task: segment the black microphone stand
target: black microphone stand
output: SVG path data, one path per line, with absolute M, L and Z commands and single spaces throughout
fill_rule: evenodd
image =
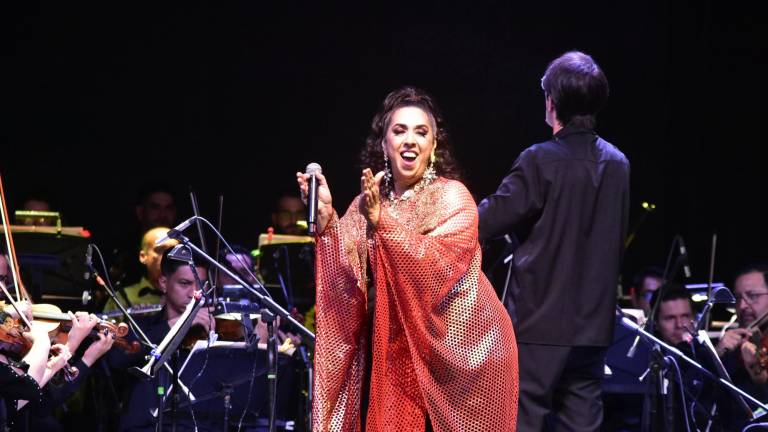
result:
M 304 365 L 306 374 L 307 394 L 307 399 L 303 409 L 302 415 L 306 420 L 306 429 L 311 432 L 311 409 L 313 400 L 312 391 L 314 387 L 314 374 L 313 363 L 305 346 L 303 344 L 298 347 L 299 354 Z M 294 302 L 293 297 L 292 280 L 290 270 L 290 259 L 288 251 L 284 245 L 274 252 L 279 256 L 281 249 L 286 262 L 287 278 L 283 277 L 277 258 L 275 261 L 275 270 L 289 309 L 293 309 Z M 312 267 L 314 273 L 314 264 Z
M 268 335 L 267 344 L 268 370 L 267 379 L 269 384 L 268 387 L 269 396 L 268 400 L 269 418 L 269 432 L 275 432 L 277 384 L 277 372 L 278 374 L 277 361 L 278 356 L 277 347 L 277 343 L 274 324 L 275 320 L 275 316 L 271 311 L 264 309 L 261 313 L 261 319 L 267 326 Z
M 658 345 L 655 345 L 650 352 L 650 362 L 647 374 L 648 378 L 646 395 L 645 395 L 641 419 L 641 431 L 664 430 L 674 430 L 675 426 L 674 421 L 674 405 L 675 383 L 674 377 L 668 377 L 669 373 L 669 363 L 661 349 Z M 663 415 L 661 418 L 661 425 L 657 424 L 659 417 L 659 407 L 663 407 Z M 683 414 L 686 415 L 685 409 L 683 408 Z

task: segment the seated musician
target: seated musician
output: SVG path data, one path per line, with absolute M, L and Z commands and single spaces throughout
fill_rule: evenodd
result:
M 125 287 L 118 294 L 120 301 L 127 307 L 140 305 L 157 304 L 162 302 L 160 282 L 161 274 L 161 259 L 163 252 L 176 244 L 176 240 L 169 240 L 155 247 L 155 242 L 162 238 L 168 233 L 169 229 L 164 227 L 152 228 L 144 234 L 141 241 L 141 249 L 138 256 L 139 261 L 146 269 L 145 274 L 138 283 Z M 104 308 L 105 313 L 118 309 L 113 300 L 109 299 Z
M 768 266 L 760 264 L 746 267 L 737 273 L 734 283 L 734 293 L 736 300 L 736 311 L 739 327 L 727 331 L 717 344 L 717 350 L 723 362 L 735 385 L 758 399 L 762 401 L 768 401 L 768 371 L 762 366 L 757 354 L 759 345 L 758 341 L 752 340 L 753 336 L 759 338 L 755 331 L 749 329 L 750 325 L 768 313 Z
M 271 214 L 272 223 L 276 234 L 301 235 L 307 235 L 307 229 L 305 225 L 300 225 L 298 222 L 306 218 L 306 207 L 300 198 L 292 193 L 285 193 L 280 196 L 276 202 Z
M 646 317 L 649 315 L 651 307 L 651 300 L 653 295 L 663 283 L 663 270 L 655 266 L 649 266 L 642 269 L 636 274 L 630 287 L 631 299 L 632 307 L 643 310 Z
M 254 266 L 253 258 L 246 247 L 236 244 L 231 244 L 232 250 L 222 248 L 219 255 L 226 260 L 226 265 L 237 275 L 245 281 L 251 284 L 257 283 L 254 279 L 258 270 Z M 218 277 L 217 286 L 230 285 L 237 285 L 237 282 L 223 271 L 218 271 Z
M 55 416 L 55 410 L 59 407 L 85 383 L 92 376 L 94 363 L 113 347 L 114 336 L 101 332 L 94 333 L 95 338 L 89 342 L 85 342 L 99 321 L 95 315 L 84 312 L 77 312 L 72 315 L 71 328 L 68 333 L 66 345 L 73 356 L 70 362 L 78 372 L 74 380 L 56 385 L 48 385 L 43 390 L 42 403 L 35 409 L 31 411 L 28 417 L 29 430 L 39 430 L 49 432 L 64 432 L 64 427 Z M 82 355 L 78 357 L 78 349 L 84 342 L 87 347 L 82 351 Z
M 656 335 L 665 342 L 675 347 L 688 357 L 697 361 L 709 370 L 714 370 L 714 366 L 707 358 L 696 343 L 692 343 L 695 327 L 692 301 L 688 291 L 681 286 L 669 283 L 662 294 L 656 315 Z M 699 426 L 706 425 L 711 419 L 711 410 L 715 396 L 714 389 L 714 383 L 708 381 L 700 371 L 694 368 L 681 359 L 676 359 L 684 383 L 678 383 L 674 371 L 669 375 L 685 393 L 686 410 L 675 409 L 675 430 L 685 430 L 685 419 L 682 414 L 689 415 L 688 422 Z M 678 409 L 680 401 L 679 393 L 675 392 L 672 396 L 671 403 Z M 659 290 L 653 294 L 653 304 L 658 297 Z M 659 412 L 663 412 L 663 406 L 658 406 Z
M 165 297 L 165 305 L 160 312 L 135 318 L 141 329 L 154 344 L 160 343 L 181 316 L 192 298 L 194 292 L 199 289 L 191 269 L 187 263 L 169 258 L 168 255 L 171 249 L 166 249 L 160 260 L 161 274 L 158 279 L 158 285 Z M 134 378 L 129 400 L 120 422 L 120 431 L 155 431 L 154 420 L 150 413 L 159 404 L 156 395 L 157 379 L 145 382 Z M 132 366 L 142 367 L 148 362 L 145 357 L 150 350 L 146 348 L 140 352 L 132 355 L 111 351 L 108 358 L 111 367 L 116 370 L 125 370 Z M 215 327 L 215 322 L 210 310 L 202 307 L 194 318 L 193 325 L 201 326 L 207 332 Z M 207 268 L 197 263 L 197 274 L 201 281 L 205 281 L 207 277 Z
M 14 353 L 0 351 L 0 430 L 24 430 L 22 419 L 26 411 L 37 406 L 43 397 L 41 389 L 65 365 L 71 356 L 69 350 L 63 345 L 55 345 L 57 352 L 53 357 L 49 357 L 52 346 L 46 329 L 33 325 L 29 332 L 22 333 L 15 324 L 16 316 L 8 312 L 3 303 L 0 312 L 0 323 L 2 335 L 25 338 L 31 342 L 31 348 L 23 357 L 14 359 Z M 4 341 L 0 343 L 4 349 L 8 347 Z
M 658 336 L 665 342 L 673 346 L 679 346 L 690 341 L 692 336 L 694 315 L 690 297 L 687 291 L 683 288 L 677 285 L 669 285 L 661 298 L 661 303 L 658 307 L 656 318 L 656 325 Z
M 60 386 L 45 386 L 40 395 L 35 397 L 36 401 L 41 402 L 15 416 L 14 424 L 11 429 L 45 430 L 51 432 L 63 430 L 53 416 L 53 411 L 87 379 L 90 374 L 90 368 L 101 356 L 111 348 L 114 339 L 104 334 L 97 334 L 98 340 L 88 346 L 82 356 L 72 363 L 78 374 L 74 380 Z M 70 358 L 70 354 L 77 352 L 79 346 L 97 324 L 99 319 L 94 315 L 83 312 L 71 314 L 72 321 L 65 345 L 55 345 L 60 353 L 48 362 L 56 361 L 61 363 L 51 364 L 51 373 L 42 381 L 37 381 L 40 387 L 52 377 L 54 372 L 64 366 Z M 13 332 L 12 323 L 17 316 L 15 309 L 9 305 L 5 305 L 1 313 L 4 318 L 4 326 Z M 6 284 L 9 280 L 9 270 L 7 258 L 0 254 L 0 281 Z M 28 319 L 33 319 L 31 310 L 26 302 L 21 302 L 17 305 L 23 309 Z M 47 332 L 41 340 L 34 339 L 33 345 L 47 343 L 50 351 L 51 343 Z M 22 375 L 15 378 L 32 377 L 35 375 Z M 21 383 L 29 383 L 29 379 L 21 379 Z M 3 363 L 8 364 L 7 357 L 3 356 Z M 29 416 L 21 416 L 26 412 L 30 412 Z M 9 388 L 14 388 L 8 383 Z M 4 372 L 9 371 L 4 368 Z

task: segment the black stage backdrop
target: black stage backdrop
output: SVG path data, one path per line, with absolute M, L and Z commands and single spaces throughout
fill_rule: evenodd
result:
M 695 280 L 706 280 L 711 234 L 719 233 L 716 279 L 730 283 L 735 268 L 748 261 L 768 261 L 766 245 L 764 147 L 766 52 L 766 17 L 750 10 L 748 2 L 681 1 L 615 2 L 499 2 L 336 4 L 297 1 L 69 2 L 47 1 L 4 2 L 0 13 L 3 32 L 1 169 L 11 207 L 31 192 L 45 190 L 68 224 L 89 227 L 97 242 L 110 243 L 131 223 L 132 201 L 141 182 L 164 176 L 180 188 L 180 219 L 190 215 L 185 192 L 192 185 L 199 195 L 204 214 L 214 220 L 216 195 L 225 194 L 224 234 L 231 240 L 252 246 L 268 224 L 269 207 L 280 192 L 293 189 L 294 173 L 311 161 L 319 161 L 330 180 L 337 210 L 343 211 L 358 189 L 357 157 L 373 114 L 387 92 L 406 83 L 431 91 L 445 111 L 470 191 L 479 199 L 492 192 L 521 150 L 548 137 L 540 78 L 548 62 L 566 50 L 579 49 L 594 55 L 612 83 L 609 105 L 599 119 L 598 132 L 625 152 L 632 163 L 632 225 L 640 218 L 642 200 L 659 206 L 641 227 L 625 259 L 625 277 L 647 263 L 663 264 L 673 235 L 686 238 Z

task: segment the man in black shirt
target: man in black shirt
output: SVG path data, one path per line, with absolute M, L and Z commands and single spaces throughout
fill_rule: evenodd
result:
M 598 430 L 602 419 L 601 386 L 606 348 L 611 343 L 618 276 L 627 224 L 629 201 L 629 162 L 618 149 L 595 134 L 595 117 L 608 97 L 608 83 L 602 71 L 589 55 L 578 52 L 569 52 L 551 62 L 541 80 L 545 94 L 546 120 L 554 132 L 551 140 L 529 147 L 521 154 L 495 193 L 479 204 L 479 232 L 481 241 L 509 234 L 515 235 L 520 243 L 514 257 L 515 270 L 504 300 L 515 326 L 519 352 L 520 384 L 519 430 L 526 431 L 561 426 L 578 431 Z
M 159 278 L 159 286 L 164 295 L 165 304 L 162 310 L 156 314 L 139 318 L 137 322 L 150 340 L 156 344 L 160 343 L 181 316 L 199 288 L 194 273 L 187 263 L 169 258 L 172 249 L 168 249 L 163 253 L 160 266 L 162 274 Z M 155 431 L 155 419 L 150 415 L 150 411 L 158 406 L 158 398 L 152 396 L 158 384 L 157 379 L 146 381 L 134 380 L 126 411 L 121 419 L 120 431 Z M 132 366 L 142 366 L 147 363 L 145 357 L 150 351 L 146 347 L 141 353 L 126 354 L 115 351 L 110 352 L 109 363 L 114 370 L 125 370 Z M 210 309 L 201 308 L 193 320 L 193 326 L 201 326 L 205 333 L 216 327 Z M 198 263 L 196 267 L 197 277 L 203 282 L 207 277 L 207 268 Z
M 668 381 L 664 386 L 666 391 L 662 392 L 660 387 L 649 388 L 645 404 L 657 403 L 653 411 L 650 405 L 646 407 L 647 420 L 652 430 L 662 429 L 685 430 L 687 423 L 703 430 L 713 418 L 713 403 L 715 399 L 717 387 L 715 382 L 708 378 L 699 370 L 678 357 L 675 363 L 667 362 L 665 377 Z M 663 341 L 676 348 L 686 356 L 694 360 L 710 371 L 716 374 L 714 365 L 706 353 L 706 349 L 693 340 L 695 325 L 693 303 L 688 292 L 684 287 L 674 284 L 668 284 L 659 300 L 660 291 L 656 289 L 652 303 L 660 301 L 655 318 L 656 335 Z M 665 424 L 668 409 L 672 414 L 672 424 Z M 719 422 L 709 427 L 719 431 L 722 427 Z M 732 396 L 723 389 L 725 398 Z M 681 408 L 682 400 L 686 402 L 685 409 Z M 650 416 L 650 412 L 655 412 L 656 416 Z M 681 399 L 681 391 L 685 397 Z

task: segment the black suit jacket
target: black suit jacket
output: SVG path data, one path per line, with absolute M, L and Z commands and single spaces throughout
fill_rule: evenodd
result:
M 617 148 L 596 135 L 593 131 L 566 127 L 558 132 L 552 140 L 531 146 L 521 154 L 495 193 L 479 204 L 479 233 L 481 241 L 511 233 L 521 241 L 514 258 L 515 267 L 505 302 L 515 324 L 516 335 L 519 342 L 572 346 L 606 346 L 611 343 L 618 279 L 629 210 L 629 162 Z

